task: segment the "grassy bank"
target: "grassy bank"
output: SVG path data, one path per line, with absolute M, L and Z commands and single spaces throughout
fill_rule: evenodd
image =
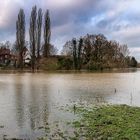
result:
M 80 118 L 78 121 L 74 121 L 73 123 L 75 130 L 75 137 L 73 137 L 73 139 L 78 140 L 78 139 L 93 140 L 140 140 L 140 108 L 136 107 L 132 107 L 125 105 L 119 105 L 113 106 L 110 105 L 106 106 L 97 107 L 87 108 L 80 108 L 80 107 L 76 109 L 76 113 L 78 114 Z

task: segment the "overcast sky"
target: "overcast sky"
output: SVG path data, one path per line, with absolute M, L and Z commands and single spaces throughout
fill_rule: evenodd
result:
M 15 23 L 17 19 L 17 15 L 21 7 L 25 10 L 26 18 L 26 27 L 27 35 L 26 39 L 28 39 L 29 18 L 32 6 L 37 5 L 38 8 L 42 8 L 44 10 L 49 9 L 50 11 L 52 30 L 52 35 L 51 42 L 60 49 L 62 48 L 66 41 L 71 39 L 74 37 L 79 37 L 84 35 L 88 33 L 91 34 L 97 34 L 102 33 L 110 40 L 116 40 L 123 44 L 127 44 L 130 50 L 132 55 L 134 55 L 140 62 L 140 0 L 0 0 L 0 41 L 8 40 L 13 42 L 15 39 Z

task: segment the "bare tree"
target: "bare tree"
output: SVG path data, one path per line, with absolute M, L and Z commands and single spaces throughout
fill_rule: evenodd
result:
M 69 57 L 73 56 L 73 46 L 72 41 L 67 41 L 64 45 L 62 50 L 61 53 L 62 55 L 71 56 Z
M 44 20 L 45 18 L 44 25 L 44 40 L 43 53 L 44 57 L 48 57 L 50 53 L 50 40 L 51 34 L 50 23 L 50 19 L 49 10 L 47 10 L 45 14 Z
M 30 39 L 30 45 L 31 59 L 31 63 L 32 69 L 34 72 L 35 67 L 36 57 L 36 49 L 37 35 L 36 36 L 37 30 L 37 8 L 35 5 L 32 9 L 30 19 L 30 27 L 29 31 Z
M 50 44 L 50 55 L 56 55 L 58 52 L 58 50 L 54 45 Z
M 41 43 L 41 38 L 42 24 L 42 17 L 43 13 L 42 15 L 42 10 L 41 7 L 38 11 L 37 25 L 37 59 L 41 58 L 40 57 Z
M 18 67 L 22 69 L 23 69 L 23 53 L 25 45 L 25 16 L 23 8 L 22 10 L 21 8 L 18 15 L 18 19 L 16 23 L 16 47 L 18 54 Z
M 122 44 L 124 45 L 120 45 L 120 54 L 121 52 L 123 56 L 126 57 L 130 54 L 128 47 L 126 44 Z

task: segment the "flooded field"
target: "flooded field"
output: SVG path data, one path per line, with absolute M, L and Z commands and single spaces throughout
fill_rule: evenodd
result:
M 138 70 L 134 72 L 116 73 L 75 73 L 39 73 L 5 74 L 0 74 L 0 139 L 7 138 L 13 138 L 28 139 L 33 140 L 46 135 L 45 129 L 41 129 L 47 124 L 50 124 L 54 122 L 59 122 L 62 129 L 70 129 L 66 127 L 68 126 L 63 126 L 63 122 L 61 125 L 61 121 L 66 121 L 75 118 L 73 113 L 64 112 L 59 110 L 62 106 L 78 104 L 78 103 L 91 104 L 100 104 L 104 103 L 119 104 L 125 104 L 135 106 L 140 106 L 140 71 Z

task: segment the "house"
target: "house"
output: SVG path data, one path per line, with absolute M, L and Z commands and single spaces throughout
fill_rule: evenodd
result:
M 0 66 L 10 66 L 8 65 L 17 67 L 19 58 L 19 54 L 17 52 L 13 52 L 8 48 L 4 47 L 0 47 Z M 25 47 L 23 51 L 23 61 L 24 65 L 28 67 L 29 66 L 30 66 L 31 57 L 28 49 Z
M 25 67 L 32 65 L 31 64 L 31 57 L 30 53 L 28 49 L 26 49 L 26 51 L 24 53 L 23 58 Z
M 0 50 L 0 65 L 6 65 L 13 64 L 14 65 L 17 58 L 16 57 L 13 53 L 12 55 L 11 52 L 9 48 L 1 47 Z

